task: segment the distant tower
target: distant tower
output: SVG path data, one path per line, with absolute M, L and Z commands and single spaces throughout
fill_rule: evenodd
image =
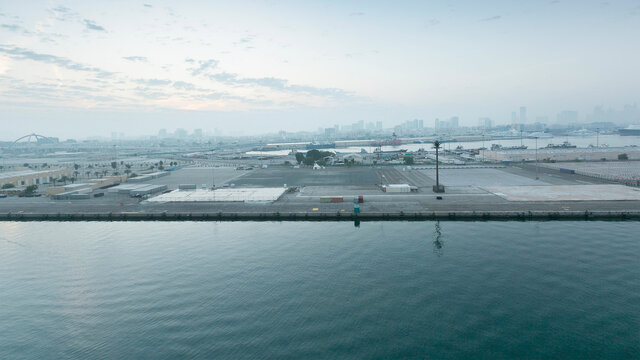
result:
M 522 106 L 520 108 L 520 119 L 519 119 L 521 124 L 525 124 L 526 122 L 527 117 L 526 114 L 526 107 Z
M 514 125 L 518 123 L 518 119 L 517 114 L 515 111 L 511 113 L 511 124 Z

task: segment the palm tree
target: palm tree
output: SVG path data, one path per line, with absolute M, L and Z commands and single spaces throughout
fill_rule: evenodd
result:
M 441 143 L 437 140 L 435 141 L 434 142 L 434 147 L 436 151 L 436 186 L 433 188 L 434 192 L 444 192 L 444 188 L 441 188 L 440 184 L 439 183 L 439 150 L 441 146 Z

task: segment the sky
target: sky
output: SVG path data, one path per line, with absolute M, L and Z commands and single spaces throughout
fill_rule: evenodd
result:
M 459 116 L 461 125 L 476 125 L 479 117 L 491 117 L 495 123 L 508 123 L 511 112 L 527 105 L 529 118 L 545 115 L 552 119 L 560 110 L 571 109 L 586 115 L 597 105 L 619 108 L 626 104 L 640 103 L 640 0 L 602 1 L 273 1 L 168 1 L 4 1 L 0 3 L 0 140 L 11 140 L 31 132 L 63 139 L 110 135 L 114 131 L 130 136 L 155 134 L 162 127 L 169 131 L 180 128 L 248 135 L 267 132 L 309 130 L 360 121 L 382 121 L 386 127 L 417 118 L 429 125 L 437 118 Z

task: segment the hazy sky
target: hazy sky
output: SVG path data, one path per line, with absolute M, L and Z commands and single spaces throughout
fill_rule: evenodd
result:
M 62 138 L 98 135 L 110 136 L 111 130 L 131 135 L 156 133 L 159 128 L 199 128 L 249 134 L 267 131 L 313 129 L 358 121 L 383 121 L 386 126 L 420 117 L 430 126 L 436 117 L 460 116 L 462 124 L 476 124 L 479 116 L 489 116 L 497 122 L 507 122 L 512 111 L 526 104 L 530 118 L 543 114 L 553 118 L 557 112 L 567 108 L 589 113 L 594 105 L 615 106 L 640 102 L 640 0 L 614 1 L 387 1 L 190 1 L 170 2 L 148 1 L 3 1 L 0 5 L 0 140 L 10 140 L 33 131 Z

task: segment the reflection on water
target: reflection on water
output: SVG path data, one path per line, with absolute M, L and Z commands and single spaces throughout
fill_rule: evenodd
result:
M 434 233 L 433 250 L 435 254 L 439 257 L 443 255 L 444 240 L 443 242 L 442 237 L 440 222 L 441 221 L 437 220 L 434 226 L 435 228 Z

